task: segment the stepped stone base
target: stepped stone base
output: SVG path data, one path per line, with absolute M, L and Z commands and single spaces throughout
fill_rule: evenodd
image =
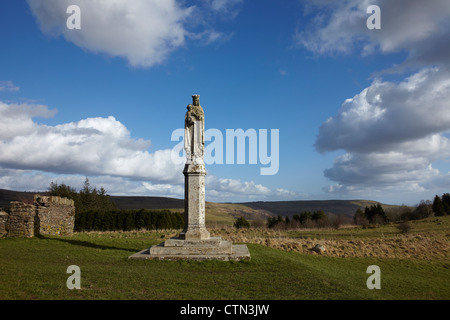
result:
M 220 260 L 224 261 L 235 260 L 250 260 L 250 254 L 246 245 L 232 245 L 231 242 L 223 240 L 219 237 L 210 237 L 212 238 L 199 240 L 186 240 L 178 238 L 172 238 L 162 243 L 143 250 L 129 257 L 131 259 L 142 259 L 165 260 Z

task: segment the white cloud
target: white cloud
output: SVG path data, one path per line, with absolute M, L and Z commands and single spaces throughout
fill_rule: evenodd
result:
M 228 196 L 226 197 L 234 196 L 238 196 L 245 195 L 246 197 L 259 196 L 259 197 L 268 195 L 272 192 L 270 189 L 260 184 L 256 184 L 255 182 L 251 181 L 242 181 L 238 179 L 232 179 L 220 178 L 210 175 L 206 175 L 206 185 L 208 189 L 208 193 L 215 197 L 221 194 Z
M 398 84 L 376 81 L 353 98 L 346 100 L 338 114 L 322 124 L 316 142 L 316 149 L 322 153 L 342 149 L 348 152 L 336 158 L 333 167 L 325 170 L 323 175 L 342 186 L 377 187 L 406 186 L 417 185 L 416 192 L 423 185 L 439 177 L 440 172 L 432 166 L 435 161 L 450 159 L 450 140 L 444 134 L 450 131 L 450 80 L 449 73 L 435 69 L 425 69 Z M 336 188 L 330 191 L 340 190 L 348 192 L 348 188 Z
M 180 198 L 184 197 L 183 171 L 184 163 L 176 163 L 171 160 L 171 149 L 157 150 L 149 153 L 150 141 L 132 138 L 128 129 L 112 116 L 105 118 L 88 118 L 79 121 L 50 126 L 34 122 L 33 117 L 52 117 L 57 110 L 49 110 L 47 106 L 27 104 L 7 104 L 0 101 L 0 188 L 16 190 L 46 190 L 51 181 L 67 184 L 77 189 L 81 188 L 84 178 L 88 176 L 92 186 L 103 186 L 111 195 L 143 195 L 164 196 Z M 211 201 L 229 201 L 254 199 L 283 199 L 295 197 L 297 193 L 283 189 L 273 190 L 255 182 L 221 178 L 208 174 L 206 178 L 207 198 Z
M 165 62 L 169 54 L 178 48 L 186 46 L 186 39 L 201 40 L 207 44 L 228 38 L 225 34 L 214 30 L 210 16 L 235 16 L 236 12 L 235 6 L 239 1 L 235 0 L 231 1 L 215 0 L 184 8 L 182 1 L 170 0 L 114 0 L 102 1 L 80 0 L 27 0 L 33 14 L 36 18 L 42 32 L 48 35 L 57 36 L 61 35 L 68 41 L 90 52 L 106 54 L 110 56 L 125 58 L 132 67 L 150 67 Z M 66 22 L 70 15 L 65 12 L 70 5 L 76 5 L 80 7 L 81 15 L 81 29 L 67 29 Z
M 206 201 L 231 202 L 258 200 L 286 200 L 299 199 L 300 195 L 295 192 L 284 189 L 271 190 L 264 186 L 249 182 L 232 179 L 222 179 L 211 175 L 207 175 L 206 184 Z M 103 187 L 109 195 L 128 196 L 155 196 L 168 197 L 184 199 L 184 183 L 159 183 L 137 178 L 131 179 L 122 176 L 102 175 L 94 176 L 88 175 L 90 185 L 98 188 Z M 68 185 L 78 190 L 82 188 L 86 175 L 78 174 L 54 174 L 42 171 L 4 168 L 0 167 L 0 189 L 41 192 L 47 190 L 51 182 Z M 183 177 L 182 171 L 178 171 L 178 175 Z
M 269 197 L 276 199 L 282 199 L 291 198 L 298 195 L 294 192 L 283 189 L 278 189 L 274 191 L 260 184 L 257 184 L 253 181 L 242 181 L 238 179 L 220 178 L 210 174 L 206 176 L 205 186 L 207 199 L 211 201 L 235 201 L 238 199 L 265 199 Z M 144 182 L 143 184 L 146 189 L 157 195 L 182 198 L 184 197 L 184 185 L 166 184 L 155 184 Z
M 13 104 L 9 105 L 0 101 L 0 139 L 7 141 L 17 136 L 32 134 L 37 128 L 37 124 L 32 119 L 32 117 L 41 117 L 48 118 L 53 116 L 56 112 L 56 110 L 48 110 L 47 106 L 42 105 L 22 104 Z
M 181 179 L 174 173 L 182 171 L 182 167 L 171 162 L 171 150 L 158 150 L 152 153 L 147 150 L 150 145 L 150 141 L 131 138 L 128 129 L 121 123 L 111 116 L 107 118 L 90 118 L 74 122 L 51 126 L 35 123 L 32 118 L 38 116 L 50 116 L 55 113 L 44 106 L 22 105 L 10 105 L 0 102 L 0 166 L 18 169 L 29 169 L 60 173 L 73 173 L 89 175 L 107 175 L 163 181 L 177 181 Z
M 385 54 L 405 50 L 410 53 L 409 59 L 417 62 L 426 63 L 449 63 L 450 44 L 448 40 L 450 35 L 450 2 L 446 0 L 430 0 L 425 3 L 421 0 L 352 0 L 334 1 L 310 0 L 306 2 L 307 12 L 311 12 L 313 7 L 321 12 L 314 17 L 311 24 L 305 29 L 296 33 L 295 38 L 296 43 L 317 54 L 332 54 L 336 53 L 347 54 L 359 49 L 362 55 L 372 54 L 378 50 Z M 369 30 L 365 24 L 370 15 L 365 12 L 370 5 L 378 5 L 381 10 L 381 30 Z
M 41 172 L 33 172 L 29 170 L 25 170 L 4 168 L 0 167 L 0 188 L 3 189 L 23 191 L 42 191 L 47 189 L 52 179 L 47 175 Z
M 143 186 L 149 191 L 150 191 L 152 195 L 156 195 L 160 196 L 169 197 L 183 198 L 184 196 L 184 188 L 182 185 L 164 184 L 154 184 L 147 182 L 142 182 Z
M 306 2 L 305 13 L 319 12 L 305 31 L 297 32 L 295 41 L 317 55 L 350 54 L 357 52 L 363 56 L 376 53 L 386 54 L 403 51 L 409 54 L 404 62 L 389 71 L 402 72 L 409 67 L 415 67 L 414 73 L 398 83 L 377 79 L 367 88 L 343 103 L 337 114 L 323 123 L 319 131 L 315 145 L 320 153 L 345 149 L 346 153 L 336 158 L 333 167 L 325 170 L 323 175 L 338 183 L 324 188 L 328 193 L 346 195 L 379 195 L 420 193 L 434 188 L 443 181 L 443 174 L 433 167 L 434 161 L 450 159 L 450 141 L 445 135 L 450 129 L 450 3 L 446 0 L 430 0 L 425 3 L 419 0 L 377 1 L 359 0 L 330 1 L 326 0 L 311 0 Z M 366 26 L 366 20 L 371 15 L 366 13 L 367 6 L 377 4 L 381 10 L 381 30 L 369 30 Z
M 206 175 L 206 194 L 210 201 L 231 201 L 235 202 L 240 201 L 258 200 L 259 201 L 264 200 L 268 201 L 281 200 L 289 200 L 303 198 L 303 196 L 293 191 L 280 188 L 273 190 L 261 184 L 258 184 L 253 181 L 242 181 L 238 179 L 221 178 L 211 175 Z
M 435 169 L 431 166 L 432 161 L 426 156 L 415 157 L 414 155 L 403 152 L 392 152 L 382 153 L 370 153 L 366 154 L 354 153 L 348 153 L 336 158 L 333 167 L 324 171 L 325 176 L 330 179 L 337 182 L 341 185 L 352 186 L 389 186 L 402 184 L 409 185 L 412 183 L 417 183 L 435 178 L 439 175 L 439 171 Z
M 272 190 L 265 186 L 258 184 L 253 181 L 242 181 L 238 179 L 220 178 L 210 174 L 208 174 L 205 181 L 206 197 L 208 201 L 231 201 L 235 202 L 240 201 L 246 201 L 250 199 L 266 200 L 279 200 L 296 199 L 300 197 L 296 192 L 280 188 L 275 190 Z M 148 191 L 155 195 L 182 198 L 184 198 L 184 185 L 166 184 L 155 184 L 144 182 L 143 184 Z
M 390 82 L 374 81 L 372 85 L 350 99 L 346 100 L 336 116 L 330 118 L 322 124 L 316 142 L 317 151 L 324 152 L 344 149 L 348 151 L 367 152 L 394 150 L 402 143 L 410 141 L 416 141 L 434 134 L 450 131 L 450 72 L 434 69 L 425 69 L 397 84 Z
M 14 85 L 12 81 L 0 81 L 0 92 L 3 91 L 7 91 L 14 92 L 19 91 L 20 87 Z
M 279 188 L 275 190 L 275 196 L 281 199 L 297 199 L 299 198 L 299 194 L 297 193 L 296 192 L 281 188 Z
M 38 22 L 41 29 L 44 33 L 57 36 L 63 35 L 65 39 L 86 50 L 126 58 L 131 66 L 147 67 L 164 62 L 167 55 L 173 50 L 185 44 L 186 31 L 183 24 L 191 13 L 193 8 L 183 8 L 174 0 L 138 0 L 128 1 L 124 0 L 104 1 L 76 0 L 27 0 L 30 7 Z M 79 5 L 81 12 L 81 30 L 69 30 L 66 26 L 66 22 L 69 16 L 66 12 L 68 5 Z

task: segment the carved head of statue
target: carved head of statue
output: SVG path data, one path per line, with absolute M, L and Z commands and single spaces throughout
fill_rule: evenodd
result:
M 199 99 L 200 95 L 192 95 L 193 100 L 193 104 L 194 106 L 198 106 L 200 105 L 199 103 Z

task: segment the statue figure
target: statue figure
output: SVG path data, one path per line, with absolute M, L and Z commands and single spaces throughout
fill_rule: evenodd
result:
M 199 103 L 199 95 L 192 95 L 193 103 L 187 106 L 187 110 L 185 117 L 185 126 L 184 147 L 186 154 L 187 159 L 186 164 L 196 164 L 203 165 L 204 163 L 204 112 L 202 108 Z

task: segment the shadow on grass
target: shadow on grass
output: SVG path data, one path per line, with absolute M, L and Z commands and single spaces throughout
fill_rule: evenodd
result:
M 41 235 L 35 235 L 35 237 L 40 239 L 47 240 L 51 240 L 58 241 L 66 243 L 73 245 L 81 246 L 89 248 L 102 249 L 110 249 L 114 250 L 127 251 L 135 253 L 140 250 L 133 249 L 127 248 L 122 248 L 113 246 L 101 245 L 93 243 L 86 241 L 62 238 L 48 237 Z

